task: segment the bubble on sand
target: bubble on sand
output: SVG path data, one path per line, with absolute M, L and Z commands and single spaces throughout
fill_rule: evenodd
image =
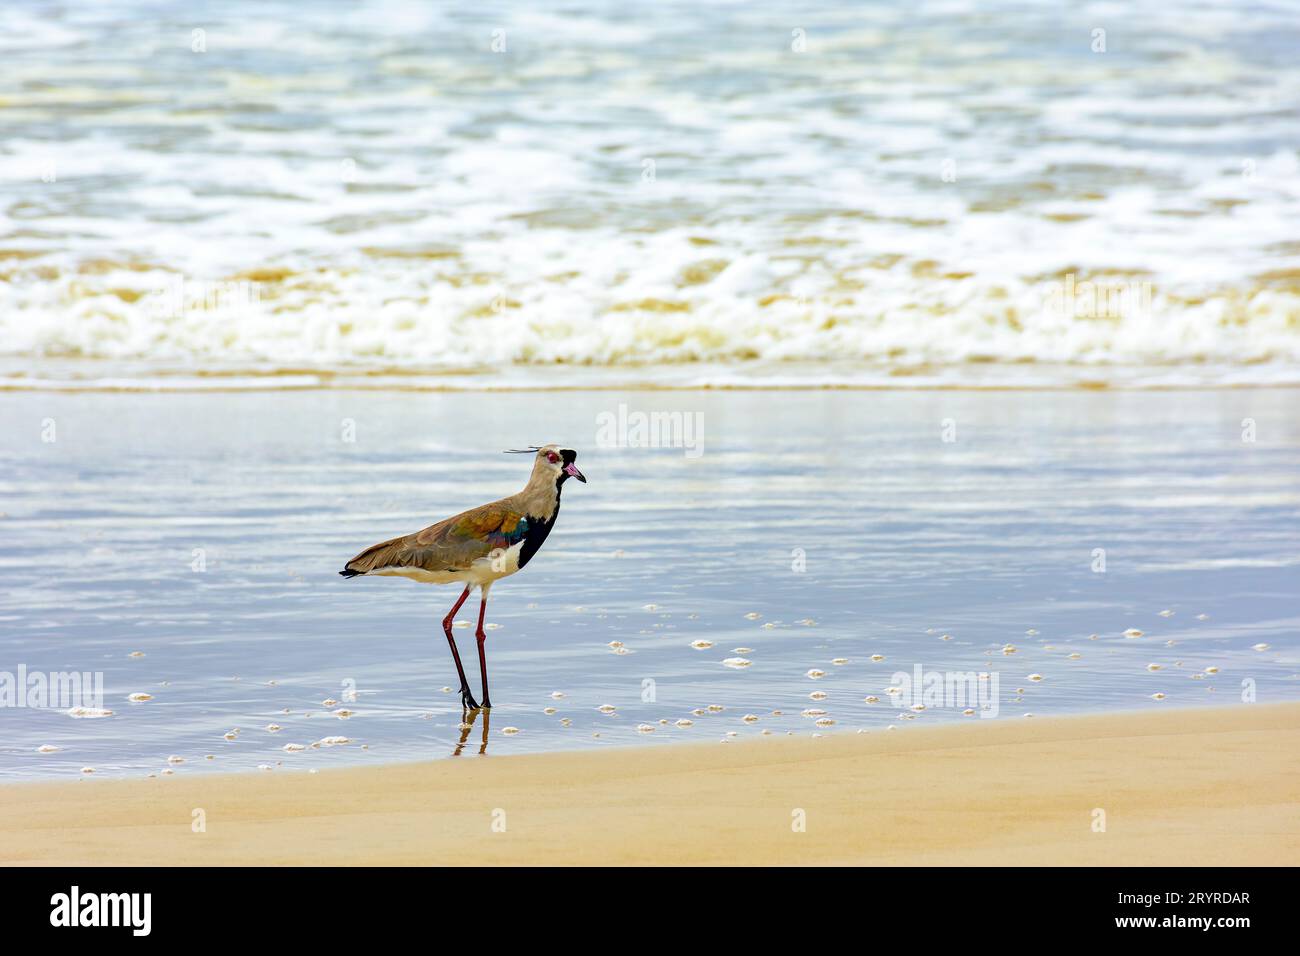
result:
M 336 746 L 351 743 L 351 739 L 344 736 L 327 736 L 316 742 L 322 746 Z
M 692 715 L 699 717 L 706 716 L 708 712 L 705 708 L 696 708 L 691 711 Z
M 815 708 L 808 708 L 801 711 L 801 716 L 806 717 L 816 717 L 825 715 L 828 712 L 823 709 Z
M 1014 645 L 1007 643 L 1002 647 L 1001 652 L 1005 655 L 1009 656 L 1017 652 L 1019 650 Z
M 113 712 L 110 710 L 99 708 L 73 707 L 64 712 L 66 715 L 77 719 L 97 719 L 112 716 Z
M 963 716 L 974 716 L 975 712 L 974 709 L 968 708 L 963 711 Z
M 520 728 L 509 726 L 502 729 L 501 732 L 503 735 L 512 736 L 520 733 Z
M 171 755 L 166 758 L 167 763 L 175 765 L 184 763 L 186 758 L 176 755 Z
M 736 648 L 733 648 L 733 653 L 740 654 L 745 654 L 752 653 L 752 649 L 747 647 L 740 647 Z
M 809 618 L 805 618 L 795 622 L 800 625 L 810 627 L 815 626 L 817 622 L 813 619 Z
M 902 693 L 902 688 L 895 686 L 890 686 L 885 688 L 885 693 L 890 696 L 900 696 Z
M 1024 719 L 1025 718 L 1031 718 L 1035 715 L 1031 712 L 1028 712 L 1023 714 Z
M 566 717 L 562 717 L 560 721 L 562 725 L 567 728 L 571 726 L 572 722 L 571 718 Z
M 874 654 L 869 657 L 872 662 L 881 662 L 885 660 L 885 656 L 880 654 Z
M 624 642 L 616 640 L 608 642 L 607 646 L 612 649 L 616 649 L 624 647 Z
M 443 686 L 440 690 L 444 693 L 450 693 L 452 689 L 450 686 Z
M 598 711 L 603 714 L 612 714 L 618 709 L 614 706 L 609 704 L 604 704 L 597 707 Z
M 1045 678 L 1040 674 L 1034 673 L 1027 676 L 1027 679 L 1033 682 L 1040 682 Z
M 686 728 L 694 725 L 694 721 L 685 718 L 681 718 L 675 722 L 676 726 Z
M 83 774 L 91 774 L 95 773 L 95 768 L 91 767 L 83 767 L 80 772 Z
M 145 656 L 145 653 L 140 651 L 133 651 L 128 654 L 128 657 L 133 658 L 140 658 Z
M 303 745 L 295 743 L 290 743 L 285 745 L 282 749 L 286 752 L 292 753 L 304 751 L 307 748 Z
M 613 648 L 611 652 L 617 655 L 625 655 L 631 653 L 629 649 L 622 646 L 616 647 L 618 648 Z
M 224 739 L 229 741 L 233 741 L 237 739 L 238 735 L 238 729 L 229 731 L 223 735 Z
M 1031 628 L 1025 632 L 1027 636 L 1037 636 L 1039 633 L 1039 631 Z
M 750 724 L 758 722 L 760 718 L 756 715 L 752 714 L 747 714 L 742 717 L 742 719 L 745 723 Z
M 147 693 L 138 692 L 128 695 L 127 700 L 134 703 L 144 702 L 152 700 L 153 696 Z
M 821 691 L 813 691 L 808 696 L 811 700 L 819 701 L 827 699 L 829 695 L 825 692 Z
M 1067 655 L 1067 659 L 1072 660 L 1078 660 L 1082 658 L 1082 655 L 1076 652 Z
M 744 615 L 744 617 L 749 620 L 758 620 L 761 618 L 761 614 L 757 612 L 749 612 Z
M 724 659 L 721 663 L 725 666 L 738 669 L 750 666 L 752 662 L 746 658 L 736 657 Z
M 761 734 L 765 736 L 770 736 L 773 732 L 769 729 L 765 728 L 761 730 Z
M 550 694 L 550 698 L 558 700 L 563 699 L 567 696 L 563 692 L 555 691 Z
M 699 650 L 708 649 L 714 646 L 713 642 L 701 639 L 692 642 L 690 646 L 695 649 Z
M 266 771 L 268 772 L 274 769 L 271 765 L 263 763 L 257 765 L 257 769 L 262 771 Z
M 1123 636 L 1131 639 L 1143 637 L 1144 632 L 1139 629 L 1133 628 L 1123 631 Z
M 546 707 L 543 711 L 544 714 L 548 715 L 553 715 L 557 713 L 557 709 L 553 707 Z
M 340 702 L 332 698 L 326 698 L 321 702 L 323 706 L 327 708 L 331 708 L 337 705 Z
M 51 745 L 40 745 L 36 750 L 37 753 L 51 753 L 58 752 L 61 748 Z
M 842 666 L 850 663 L 850 660 L 846 658 L 836 658 L 831 660 L 831 664 L 837 666 Z
M 1175 612 L 1170 609 L 1165 609 L 1157 613 L 1164 618 L 1169 618 L 1174 616 Z
M 1204 621 L 1209 620 L 1209 616 L 1203 613 L 1195 616 L 1198 621 Z
M 278 732 L 283 728 L 279 725 L 272 723 L 273 724 L 268 724 L 265 728 L 266 731 L 270 733 L 274 733 Z
M 923 704 L 919 703 L 911 705 L 910 709 L 914 712 L 918 713 L 924 711 L 927 707 Z
M 648 604 L 644 604 L 642 609 L 646 611 L 655 611 L 659 609 L 659 605 L 652 603 Z
M 495 630 L 500 629 L 504 626 L 499 623 L 486 623 L 484 626 L 484 630 Z
M 805 676 L 813 680 L 819 679 L 825 676 L 825 672 L 815 668 L 807 671 Z
M 719 713 L 725 710 L 724 706 L 716 704 L 711 704 L 706 706 L 709 713 Z
M 835 720 L 827 717 L 816 720 L 815 725 L 819 727 L 828 727 L 833 726 L 836 722 Z
M 1215 674 L 1219 673 L 1220 669 L 1218 666 L 1207 666 L 1204 670 L 1204 674 Z
M 655 729 L 654 725 L 643 723 L 637 725 L 636 729 L 638 733 L 646 734 L 649 733 L 653 733 Z
M 1147 670 L 1153 672 L 1158 671 L 1162 669 L 1162 665 L 1155 663 L 1149 663 L 1146 667 Z
M 331 715 L 341 719 L 345 719 L 354 715 L 354 712 L 346 708 L 343 708 L 333 711 Z
M 1158 692 L 1151 695 L 1151 699 L 1159 701 L 1166 699 L 1166 695 L 1162 692 Z
M 1270 649 L 1270 645 L 1266 643 L 1258 643 L 1254 645 L 1253 644 L 1252 649 L 1258 652 L 1266 651 L 1266 650 Z
M 873 695 L 864 698 L 864 702 L 871 704 L 879 703 L 879 698 Z

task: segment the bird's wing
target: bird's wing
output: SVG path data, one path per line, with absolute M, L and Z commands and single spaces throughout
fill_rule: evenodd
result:
M 414 533 L 377 544 L 360 553 L 345 565 L 345 571 L 363 573 L 386 567 L 405 567 L 420 568 L 431 572 L 466 570 L 477 560 L 489 556 L 495 549 L 507 549 L 522 540 L 527 535 L 528 521 L 526 516 L 508 507 L 505 502 L 495 502 L 465 512 Z

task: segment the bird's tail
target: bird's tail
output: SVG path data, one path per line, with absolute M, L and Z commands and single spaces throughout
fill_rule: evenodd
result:
M 338 572 L 341 577 L 349 578 L 360 575 L 364 572 L 357 571 L 350 568 L 346 568 Z

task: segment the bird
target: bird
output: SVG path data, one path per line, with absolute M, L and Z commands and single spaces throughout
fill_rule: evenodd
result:
M 515 494 L 456 515 L 411 534 L 394 538 L 366 548 L 346 563 L 340 575 L 348 579 L 359 576 L 400 576 L 426 584 L 464 583 L 464 589 L 442 623 L 459 676 L 463 710 L 491 709 L 485 653 L 484 618 L 489 591 L 496 581 L 522 570 L 546 541 L 558 516 L 563 486 L 570 477 L 584 484 L 588 481 L 575 464 L 576 451 L 550 444 L 506 451 L 510 454 L 535 453 L 531 474 L 524 488 Z M 483 696 L 481 708 L 470 689 L 452 633 L 454 617 L 476 586 L 480 590 L 480 606 L 476 631 Z

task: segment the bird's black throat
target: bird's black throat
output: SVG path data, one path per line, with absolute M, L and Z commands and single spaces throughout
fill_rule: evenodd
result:
M 549 534 L 557 517 L 560 508 L 559 481 L 557 481 L 557 493 L 555 507 L 548 518 L 541 518 L 530 515 L 526 516 L 527 528 L 519 556 L 518 566 L 521 570 L 542 546 Z

